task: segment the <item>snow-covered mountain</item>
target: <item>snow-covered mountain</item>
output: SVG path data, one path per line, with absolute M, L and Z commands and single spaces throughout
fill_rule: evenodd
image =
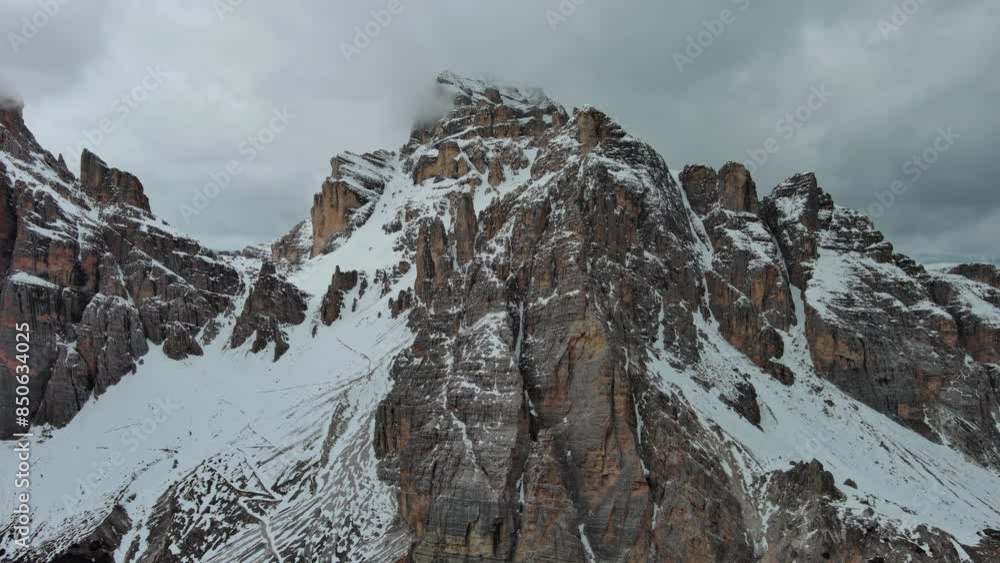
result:
M 19 547 L 16 520 L 0 521 L 0 560 L 23 562 L 338 562 L 1000 561 L 1000 272 L 982 264 L 931 272 L 896 252 L 864 215 L 835 205 L 811 173 L 793 176 L 762 199 L 742 164 L 669 170 L 661 155 L 594 108 L 567 110 L 540 92 L 444 73 L 434 88 L 451 103 L 447 114 L 415 125 L 410 139 L 399 149 L 337 156 L 307 219 L 265 250 L 213 253 L 153 216 L 139 180 L 85 152 L 78 178 L 34 140 L 17 109 L 0 110 L 0 370 L 0 437 L 23 431 L 14 418 L 17 324 L 31 324 L 31 548 Z M 17 440 L 0 450 L 0 474 L 18 472 Z M 18 490 L 0 486 L 1 506 L 16 506 Z

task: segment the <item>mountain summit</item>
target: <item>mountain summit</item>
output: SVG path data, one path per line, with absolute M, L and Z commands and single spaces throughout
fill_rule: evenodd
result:
M 897 252 L 865 215 L 837 206 L 813 174 L 795 174 L 762 199 L 748 169 L 737 163 L 670 170 L 660 154 L 596 108 L 568 111 L 541 92 L 443 72 L 435 85 L 448 110 L 418 122 L 401 148 L 336 156 L 305 220 L 268 247 L 232 254 L 211 252 L 154 217 L 140 181 L 87 152 L 78 178 L 36 143 L 16 111 L 0 110 L 0 256 L 4 270 L 0 332 L 12 343 L 15 323 L 31 322 L 35 449 L 35 547 L 17 549 L 10 526 L 0 528 L 2 556 L 16 562 L 124 561 L 137 563 L 315 561 L 389 562 L 996 561 L 1000 556 L 1000 272 L 985 264 L 930 271 Z M 5 351 L 0 407 L 12 411 L 14 359 Z M 13 474 L 17 459 L 7 450 L 0 468 Z M 3 437 L 18 430 L 3 418 Z

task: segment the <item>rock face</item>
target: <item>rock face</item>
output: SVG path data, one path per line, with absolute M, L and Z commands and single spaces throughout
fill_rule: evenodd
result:
M 603 113 L 588 109 L 577 112 L 564 127 L 554 118 L 539 136 L 518 139 L 512 146 L 534 154 L 529 181 L 482 210 L 470 209 L 470 198 L 451 199 L 451 233 L 439 219 L 423 222 L 415 246 L 417 307 L 410 318 L 418 333 L 413 347 L 395 364 L 396 384 L 379 411 L 376 445 L 384 476 L 400 487 L 400 514 L 418 539 L 409 557 L 414 561 L 473 560 L 488 561 L 659 561 L 672 555 L 682 560 L 751 558 L 753 549 L 744 535 L 739 501 L 728 488 L 709 490 L 705 483 L 726 478 L 718 463 L 685 449 L 669 455 L 683 432 L 697 432 L 691 421 L 669 421 L 670 400 L 654 392 L 643 349 L 661 339 L 679 357 L 697 359 L 696 333 L 690 316 L 672 315 L 671 310 L 699 311 L 703 286 L 694 236 L 679 188 L 654 150 L 628 136 Z M 446 133 L 465 116 L 493 110 L 494 96 L 468 92 L 474 85 L 460 83 L 454 113 L 436 129 Z M 691 493 L 680 499 L 664 492 L 664 484 L 679 473 L 691 475 Z M 720 515 L 711 522 L 691 513 L 708 496 Z M 482 185 L 457 176 L 457 185 Z M 638 427 L 657 429 L 640 438 Z M 434 145 L 434 137 L 420 136 L 421 141 Z
M 200 561 L 596 562 L 607 563 L 843 561 L 995 561 L 1000 553 L 999 294 L 996 269 L 979 265 L 930 272 L 896 251 L 863 215 L 837 206 L 811 173 L 792 176 L 761 201 L 750 171 L 738 163 L 687 166 L 675 177 L 661 156 L 598 109 L 587 107 L 568 112 L 540 92 L 444 73 L 435 90 L 451 102 L 447 114 L 418 122 L 400 151 L 338 156 L 307 220 L 267 248 L 227 256 L 212 254 L 158 222 L 142 206 L 141 183 L 88 155 L 80 182 L 37 146 L 15 114 L 1 114 L 0 257 L 6 265 L 0 324 L 5 339 L 18 319 L 33 318 L 45 347 L 39 421 L 57 421 L 88 395 L 109 389 L 154 345 L 177 361 L 177 373 L 215 374 L 226 363 L 238 364 L 234 385 L 202 385 L 197 406 L 212 432 L 141 450 L 134 471 L 98 503 L 61 515 L 67 523 L 17 562 L 109 558 L 137 563 Z M 148 491 L 147 467 L 162 477 L 161 489 Z M 273 346 L 276 364 L 250 355 Z
M 128 532 L 132 523 L 125 511 L 120 506 L 116 506 L 104 521 L 88 536 L 81 541 L 68 547 L 63 553 L 52 559 L 50 563 L 113 563 L 115 553 L 121 545 L 123 536 Z
M 993 265 L 963 265 L 955 267 L 946 273 L 933 273 L 931 285 L 932 295 L 936 303 L 945 308 L 955 320 L 958 333 L 958 345 L 978 362 L 986 364 L 1000 364 L 1000 322 L 997 322 L 997 313 L 1000 309 L 1000 276 Z
M 311 221 L 303 221 L 296 225 L 290 232 L 270 245 L 270 258 L 277 262 L 297 266 L 310 257 L 312 250 L 312 226 Z
M 141 182 L 132 174 L 116 169 L 109 168 L 105 162 L 85 148 L 81 157 L 80 184 L 84 191 L 94 199 L 99 205 L 129 205 L 148 212 L 150 211 L 148 199 L 145 195 Z
M 992 358 L 997 349 L 996 333 L 982 326 L 970 309 L 953 304 L 951 312 L 939 304 L 965 300 L 977 292 L 995 294 L 994 288 L 959 278 L 954 297 L 939 289 L 934 291 L 934 278 L 908 258 L 897 253 L 865 215 L 834 205 L 830 196 L 819 187 L 813 175 L 796 176 L 777 187 L 765 203 L 765 216 L 785 255 L 791 280 L 803 291 L 809 348 L 818 373 L 852 396 L 932 439 L 948 441 L 985 465 L 1000 467 L 1000 431 L 993 416 L 999 405 L 995 377 L 984 365 L 966 361 L 967 349 L 982 360 Z M 998 309 L 984 305 L 980 313 L 989 319 Z
M 284 328 L 287 325 L 299 325 L 305 320 L 306 296 L 303 292 L 279 275 L 273 263 L 265 262 L 261 268 L 254 285 L 250 291 L 242 311 L 236 321 L 229 344 L 234 348 L 240 347 L 253 335 L 254 340 L 250 350 L 253 354 L 262 351 L 270 344 L 274 344 L 274 360 L 277 361 L 289 348 Z
M 338 267 L 335 271 L 329 287 L 324 297 L 320 312 L 322 324 L 329 325 L 336 321 L 340 316 L 344 306 L 345 294 L 356 287 L 358 284 L 359 275 L 357 271 L 342 272 Z
M 789 470 L 775 473 L 771 478 L 767 491 L 768 498 L 779 509 L 768 523 L 768 548 L 760 560 L 769 563 L 789 561 L 894 561 L 902 556 L 904 560 L 924 562 L 962 560 L 962 555 L 946 535 L 923 526 L 917 527 L 912 534 L 900 534 L 891 528 L 871 524 L 860 519 L 842 517 L 837 508 L 837 503 L 846 497 L 834 484 L 832 475 L 815 459 L 808 463 L 797 463 Z
M 240 289 L 240 279 L 235 269 L 221 261 L 219 257 L 152 216 L 141 182 L 131 174 L 108 167 L 97 155 L 83 152 L 79 182 L 62 162 L 40 147 L 24 125 L 20 110 L 1 110 L 0 131 L 0 262 L 4 277 L 0 298 L 0 336 L 13 343 L 15 324 L 29 322 L 31 335 L 31 423 L 61 426 L 69 422 L 90 396 L 102 393 L 136 368 L 137 360 L 147 352 L 150 344 L 162 345 L 170 357 L 181 358 L 201 353 L 194 336 L 210 321 L 226 309 Z M 6 349 L 0 356 L 4 373 L 0 383 L 0 406 L 12 413 L 14 359 Z M 0 419 L 0 438 L 16 431 L 11 417 Z
M 950 274 L 963 276 L 973 281 L 990 286 L 996 289 L 1000 290 L 1000 270 L 995 265 L 989 264 L 964 264 L 953 267 L 949 272 Z
M 399 291 L 396 298 L 390 300 L 389 305 L 390 313 L 393 318 L 397 318 L 412 307 L 414 298 L 412 290 Z
M 331 174 L 323 185 L 320 193 L 315 196 L 311 214 L 312 238 L 312 257 L 326 252 L 333 238 L 348 231 L 355 224 L 366 219 L 366 205 L 378 199 L 392 173 L 391 165 L 393 154 L 385 151 L 379 151 L 360 155 L 346 153 L 331 160 Z
M 408 561 L 724 561 L 820 559 L 865 560 L 910 551 L 915 544 L 891 527 L 874 530 L 859 521 L 838 518 L 836 505 L 845 498 L 819 463 L 798 465 L 762 493 L 780 508 L 763 526 L 770 548 L 755 548 L 758 529 L 745 511 L 748 491 L 728 480 L 719 461 L 707 459 L 689 446 L 693 442 L 713 442 L 693 420 L 682 399 L 658 393 L 652 364 L 710 365 L 697 317 L 712 317 L 723 339 L 784 384 L 793 386 L 806 361 L 853 397 L 934 438 L 942 435 L 985 465 L 996 467 L 997 438 L 986 424 L 998 410 L 985 368 L 962 364 L 953 317 L 933 304 L 923 270 L 888 247 L 862 216 L 838 209 L 810 175 L 791 178 L 762 205 L 748 171 L 732 163 L 719 171 L 689 166 L 675 185 L 660 158 L 598 111 L 587 108 L 536 136 L 507 146 L 535 151 L 528 181 L 479 210 L 468 195 L 449 199 L 450 226 L 435 218 L 421 222 L 415 243 L 417 307 L 409 319 L 417 331 L 416 343 L 394 365 L 396 384 L 379 411 L 375 440 L 383 477 L 400 487 L 398 510 L 417 538 Z M 419 129 L 403 151 L 414 182 L 477 187 L 485 184 L 467 149 L 449 139 L 471 116 L 494 110 L 497 97 L 459 80 L 453 112 L 433 128 Z M 887 292 L 910 307 L 891 316 L 847 314 L 847 310 L 878 306 L 877 300 L 838 304 L 852 335 L 870 340 L 859 349 L 881 360 L 851 362 L 839 335 L 821 315 L 834 288 L 812 291 L 832 255 L 863 265 L 879 258 L 893 272 L 873 269 L 849 282 L 872 297 Z M 765 420 L 754 383 L 740 379 L 729 387 L 717 380 L 720 401 L 758 428 Z M 942 532 L 924 528 L 925 560 L 961 558 Z M 822 536 L 806 534 L 797 516 L 801 498 L 811 499 Z M 804 289 L 805 327 L 797 326 L 793 293 Z M 888 323 L 914 323 L 904 339 L 888 336 Z M 909 346 L 910 359 L 897 359 L 899 345 Z M 786 352 L 811 352 L 811 358 L 786 357 Z M 948 422 L 967 420 L 973 427 Z
M 784 371 L 780 359 L 784 353 L 783 339 L 779 331 L 787 331 L 795 322 L 790 286 L 786 281 L 781 253 L 759 215 L 760 205 L 750 173 L 740 164 L 728 163 L 719 174 L 707 167 L 686 167 L 679 178 L 694 211 L 699 214 L 713 251 L 712 270 L 706 275 L 713 314 L 719 322 L 722 334 L 732 345 L 746 354 L 759 366 L 778 372 Z

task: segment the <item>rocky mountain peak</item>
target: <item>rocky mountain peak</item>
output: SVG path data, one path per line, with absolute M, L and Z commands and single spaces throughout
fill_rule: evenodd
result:
M 972 264 L 963 264 L 952 267 L 949 271 L 949 273 L 962 276 L 972 280 L 992 287 L 996 289 L 1000 290 L 1000 270 L 994 264 L 977 263 Z
M 128 205 L 150 213 L 149 200 L 145 194 L 142 184 L 133 174 L 114 168 L 109 167 L 101 158 L 87 149 L 84 149 L 81 156 L 80 182 L 82 189 L 100 205 Z
M 491 79 L 473 78 L 446 71 L 437 77 L 437 94 L 448 107 L 443 116 L 415 125 L 409 142 L 403 150 L 404 154 L 410 154 L 422 145 L 477 139 L 515 139 L 523 137 L 536 138 L 548 129 L 562 125 L 568 120 L 564 109 L 545 95 L 540 89 L 503 85 Z
M 331 173 L 315 196 L 308 224 L 298 225 L 273 246 L 273 254 L 278 261 L 297 262 L 305 255 L 316 256 L 327 253 L 355 227 L 367 219 L 388 183 L 400 172 L 409 175 L 414 183 L 454 181 L 462 185 L 497 187 L 510 174 L 527 168 L 529 161 L 525 152 L 530 144 L 544 134 L 566 123 L 569 119 L 566 111 L 538 89 L 503 85 L 491 79 L 465 76 L 445 71 L 436 78 L 435 94 L 446 110 L 415 126 L 410 139 L 398 152 L 381 150 L 363 154 L 344 153 L 331 159 Z M 306 228 L 311 229 L 311 240 L 305 246 L 302 234 Z
M 551 107 L 559 105 L 546 95 L 541 88 L 516 86 L 504 83 L 491 76 L 478 77 L 471 75 L 465 75 L 450 71 L 444 71 L 438 75 L 436 82 L 444 91 L 453 94 L 455 106 L 470 105 L 477 105 L 484 103 L 496 106 L 502 105 L 520 109 L 536 108 L 544 110 Z
M 749 171 L 740 163 L 729 162 L 720 170 L 720 177 L 722 181 L 722 191 L 720 199 L 720 203 L 724 208 L 739 212 L 757 213 L 759 206 L 759 201 L 757 197 L 756 186 L 752 179 Z
M 372 191 L 376 191 L 380 188 L 381 182 L 384 178 L 384 170 L 391 165 L 395 153 L 385 150 L 379 150 L 359 155 L 349 152 L 337 156 L 331 159 L 331 172 L 329 179 L 335 181 L 341 180 L 356 181 L 362 188 Z
M 8 97 L 0 96 L 0 126 L 7 129 L 24 128 L 23 115 L 23 111 L 24 105 L 22 101 Z
M 9 100 L 5 103 L 0 100 L 0 151 L 20 160 L 28 160 L 32 152 L 44 152 L 32 133 L 25 124 L 23 116 L 23 104 L 13 100 Z
M 811 265 L 816 256 L 818 246 L 817 232 L 828 227 L 834 208 L 833 200 L 819 185 L 815 175 L 811 172 L 792 176 L 781 183 L 764 200 L 763 215 L 771 230 L 776 234 L 777 240 L 785 256 L 793 258 L 789 264 L 791 282 L 802 289 L 811 274 Z
M 241 283 L 237 271 L 192 239 L 182 235 L 152 215 L 140 181 L 134 175 L 112 168 L 91 152 L 82 153 L 80 180 L 66 169 L 65 163 L 40 147 L 17 111 L 4 112 L 0 158 L 0 263 L 6 278 L 0 290 L 0 303 L 5 321 L 0 322 L 0 336 L 11 339 L 20 304 L 31 304 L 32 338 L 38 345 L 32 358 L 32 423 L 66 425 L 93 395 L 100 395 L 137 368 L 152 344 L 161 345 L 166 356 L 178 359 L 203 353 L 195 335 L 229 306 Z M 0 380 L 0 404 L 6 408 L 14 398 L 9 377 Z M 7 436 L 15 429 L 10 419 L 1 419 L 0 436 Z
M 395 153 L 388 151 L 381 150 L 364 154 L 344 153 L 331 159 L 331 173 L 322 186 L 320 193 L 316 194 L 310 214 L 312 233 L 311 256 L 317 256 L 328 251 L 334 238 L 348 233 L 352 227 L 365 219 L 372 208 L 371 204 L 378 200 L 395 171 Z
M 834 206 L 832 197 L 820 186 L 814 172 L 795 174 L 776 186 L 770 195 L 765 198 L 769 205 L 779 210 L 783 220 L 797 221 L 810 230 L 814 231 L 827 226 Z
M 13 99 L 0 97 L 0 126 L 10 131 L 26 129 L 23 119 L 23 103 Z
M 693 209 L 700 214 L 708 214 L 716 205 L 728 211 L 757 213 L 760 203 L 757 196 L 756 186 L 748 170 L 741 163 L 727 162 L 718 173 L 710 167 L 702 165 L 690 165 L 685 167 L 680 176 L 681 182 L 685 189 L 687 197 Z
M 588 153 L 606 138 L 620 139 L 625 137 L 625 131 L 605 113 L 591 106 L 586 106 L 574 111 L 573 117 L 576 127 L 576 137 L 584 154 Z
M 443 73 L 435 86 L 448 108 L 420 123 L 400 150 L 338 154 L 306 219 L 270 247 L 225 254 L 210 252 L 134 206 L 143 190 L 139 181 L 86 153 L 80 179 L 61 180 L 38 150 L 27 150 L 25 162 L 1 152 L 0 195 L 0 257 L 10 269 L 0 295 L 0 337 L 12 339 L 12 321 L 30 304 L 38 389 L 32 389 L 33 422 L 58 426 L 39 458 L 42 488 L 76 480 L 75 466 L 108 454 L 78 444 L 118 450 L 117 433 L 148 415 L 135 407 L 172 390 L 182 412 L 160 426 L 101 483 L 102 491 L 65 508 L 56 494 L 35 508 L 50 524 L 18 563 L 62 560 L 91 545 L 90 559 L 169 563 L 183 561 L 742 561 L 997 561 L 1000 494 L 999 293 L 996 269 L 979 265 L 929 272 L 897 253 L 865 215 L 837 206 L 812 173 L 793 176 L 760 201 L 754 178 L 741 163 L 687 166 L 676 182 L 661 155 L 592 106 L 568 113 L 538 90 L 498 85 L 497 81 Z M 69 421 L 94 394 L 103 396 L 78 426 Z M 10 410 L 10 378 L 0 378 L 0 409 Z M 111 389 L 134 370 L 128 389 Z
M 5 102 L 0 99 L 0 155 L 7 158 L 0 158 L 0 174 L 6 166 L 3 160 L 18 161 L 25 165 L 29 165 L 34 162 L 41 162 L 48 169 L 55 173 L 63 183 L 73 183 L 75 179 L 63 160 L 55 157 L 41 146 L 25 123 L 23 115 L 23 105 L 22 101 L 9 99 Z M 27 174 L 32 176 L 39 175 L 38 169 L 28 166 Z M 62 185 L 55 185 L 54 189 L 68 195 Z

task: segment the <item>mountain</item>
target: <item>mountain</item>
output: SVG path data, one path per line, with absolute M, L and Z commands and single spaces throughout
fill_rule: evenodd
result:
M 91 396 L 99 396 L 134 370 L 151 345 L 162 346 L 164 354 L 177 360 L 203 353 L 195 336 L 232 305 L 242 286 L 238 271 L 214 253 L 152 216 L 141 182 L 129 173 L 114 169 L 88 150 L 83 152 L 79 179 L 75 178 L 63 161 L 44 150 L 26 128 L 19 108 L 0 111 L 0 231 L 0 266 L 4 271 L 0 336 L 13 343 L 16 322 L 31 323 L 31 398 L 33 424 L 63 426 L 71 420 Z M 0 405 L 5 413 L 14 413 L 14 378 L 0 379 Z M 8 437 L 17 430 L 11 415 L 0 419 L 0 437 Z M 3 351 L 4 369 L 14 371 L 13 348 Z
M 13 343 L 17 323 L 31 323 L 32 548 L 17 547 L 15 520 L 0 528 L 0 559 L 21 562 L 351 561 L 355 562 L 1000 561 L 1000 271 L 984 264 L 929 271 L 895 250 L 865 215 L 837 206 L 812 173 L 794 175 L 761 199 L 749 170 L 737 163 L 670 170 L 661 155 L 594 107 L 567 111 L 543 93 L 444 72 L 434 87 L 451 105 L 446 114 L 419 122 L 399 149 L 337 156 L 307 218 L 272 245 L 236 253 L 213 253 L 154 217 L 138 179 L 85 152 L 78 178 L 33 139 L 16 108 L 0 112 L 2 342 Z M 4 347 L 1 407 L 12 413 L 17 359 Z M 18 472 L 13 440 L 0 459 L 5 475 Z M 4 417 L 3 437 L 23 430 Z M 14 506 L 13 489 L 4 487 L 0 499 Z

